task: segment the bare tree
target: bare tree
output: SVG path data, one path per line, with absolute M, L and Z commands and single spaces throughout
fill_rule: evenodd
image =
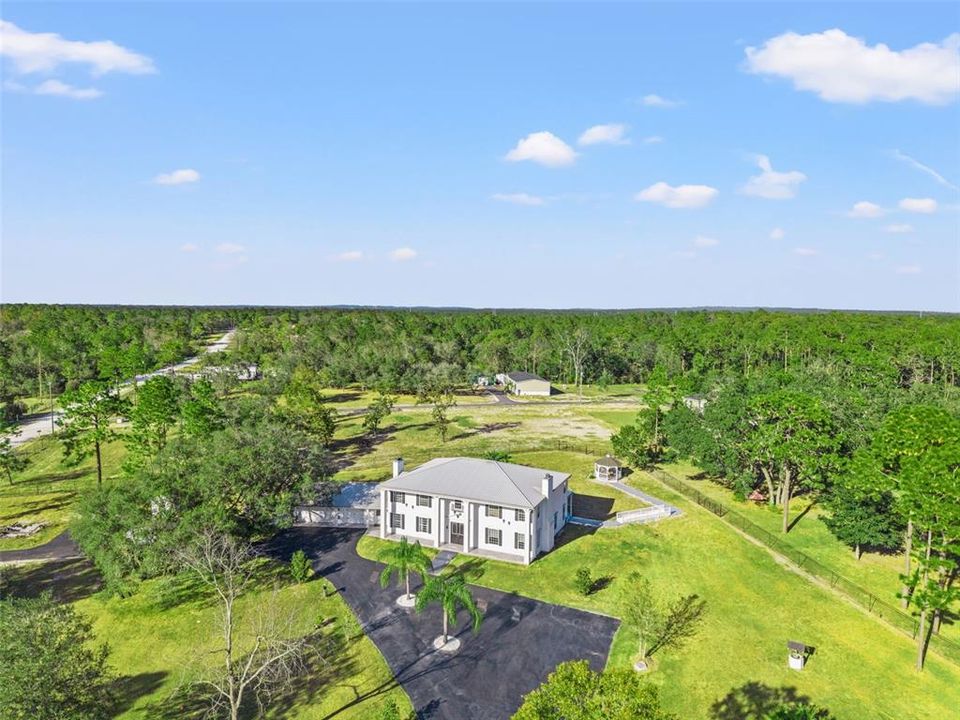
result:
M 578 390 L 578 397 L 582 400 L 582 388 L 584 376 L 584 367 L 590 344 L 590 332 L 582 326 L 578 326 L 564 337 L 564 350 L 569 355 L 574 373 L 574 382 Z
M 211 652 L 220 656 L 221 664 L 206 663 L 196 684 L 211 691 L 210 707 L 207 716 L 218 717 L 226 715 L 232 720 L 238 720 L 242 707 L 252 696 L 262 706 L 271 693 L 287 689 L 295 678 L 303 673 L 307 638 L 297 635 L 294 615 L 281 613 L 275 591 L 265 603 L 259 604 L 254 616 L 241 623 L 236 612 L 237 599 L 252 585 L 253 576 L 250 562 L 254 556 L 251 545 L 216 531 L 204 531 L 193 547 L 178 554 L 181 562 L 215 593 L 219 605 L 222 645 Z

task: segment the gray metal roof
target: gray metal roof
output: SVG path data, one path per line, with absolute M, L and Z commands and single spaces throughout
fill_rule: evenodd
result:
M 541 481 L 546 474 L 553 475 L 553 488 L 570 478 L 567 473 L 496 461 L 462 457 L 433 459 L 414 469 L 380 484 L 380 488 L 425 494 L 442 495 L 496 505 L 530 508 L 535 507 L 546 498 L 541 491 Z
M 622 467 L 622 463 L 611 455 L 607 453 L 605 456 L 595 461 L 595 464 L 604 467 Z
M 506 373 L 506 377 L 515 382 L 521 382 L 531 380 L 536 380 L 544 382 L 549 382 L 536 374 L 522 371 Z

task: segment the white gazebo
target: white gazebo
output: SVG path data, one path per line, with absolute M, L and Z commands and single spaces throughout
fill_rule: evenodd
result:
M 622 466 L 621 462 L 608 453 L 605 456 L 595 461 L 594 475 L 597 480 L 612 482 L 619 481 L 622 475 Z

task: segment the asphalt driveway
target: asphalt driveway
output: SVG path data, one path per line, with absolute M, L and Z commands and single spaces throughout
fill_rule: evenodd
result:
M 455 632 L 463 642 L 461 650 L 450 657 L 432 650 L 431 644 L 441 631 L 441 613 L 435 605 L 419 615 L 394 605 L 402 590 L 393 585 L 382 590 L 377 580 L 382 565 L 359 557 L 354 550 L 364 531 L 328 528 L 294 528 L 278 536 L 271 544 L 270 553 L 285 561 L 296 549 L 302 549 L 312 558 L 315 569 L 334 584 L 359 618 L 366 633 L 381 650 L 393 672 L 410 697 L 419 717 L 437 720 L 506 720 L 518 709 L 524 695 L 539 686 L 558 663 L 573 659 L 586 659 L 595 670 L 603 669 L 618 620 L 474 586 L 474 596 L 485 615 L 478 635 L 473 635 L 464 612 Z

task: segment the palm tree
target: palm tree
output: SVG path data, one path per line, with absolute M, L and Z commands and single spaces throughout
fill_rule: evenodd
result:
M 418 572 L 423 578 L 430 566 L 430 561 L 418 541 L 412 545 L 404 536 L 400 541 L 383 552 L 380 558 L 386 565 L 379 578 L 381 587 L 386 588 L 394 573 L 404 580 L 406 590 L 405 599 L 409 600 L 411 596 L 410 587 L 410 572 Z
M 448 622 L 456 623 L 458 611 L 462 608 L 471 615 L 474 634 L 478 631 L 482 619 L 482 615 L 461 575 L 443 575 L 430 578 L 426 581 L 425 587 L 417 594 L 415 609 L 419 613 L 431 603 L 436 602 L 440 604 L 443 612 L 443 623 L 442 644 L 446 644 L 448 640 Z

